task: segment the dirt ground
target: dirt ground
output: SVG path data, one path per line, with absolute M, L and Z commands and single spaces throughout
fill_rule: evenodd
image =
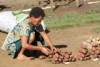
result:
M 89 25 L 80 27 L 72 28 L 68 28 L 60 30 L 50 30 L 51 32 L 47 35 L 49 35 L 51 39 L 54 44 L 55 45 L 62 46 L 66 46 L 67 44 L 67 47 L 61 47 L 63 48 L 73 52 L 74 56 L 75 54 L 75 57 L 78 51 L 77 49 L 82 45 L 82 42 L 87 40 L 90 36 L 99 37 L 100 37 L 100 34 L 95 33 L 91 32 L 92 29 L 98 26 L 98 24 L 91 24 L 93 25 Z M 48 61 L 38 59 L 38 58 L 34 60 L 25 61 L 21 61 L 14 59 L 11 58 L 13 57 L 8 56 L 6 51 L 4 51 L 0 49 L 0 67 L 57 67 L 55 66 L 60 67 L 67 67 L 65 66 L 70 67 L 100 67 L 100 60 L 96 62 L 95 62 L 91 60 L 85 61 L 81 61 L 77 60 L 76 62 L 73 62 L 68 65 L 62 64 L 53 64 L 50 62 L 46 62 Z M 65 12 L 76 12 L 81 14 L 81 12 L 83 12 L 89 9 L 100 8 L 100 4 L 96 4 L 92 5 L 83 6 L 80 8 L 78 8 L 71 4 L 71 5 L 67 6 L 63 6 L 59 7 L 57 10 L 54 11 L 57 15 L 60 11 L 60 13 Z M 1 47 L 7 35 L 7 34 L 0 32 L 0 47 Z M 11 1 L 9 3 L 9 0 L 6 0 L 6 2 L 4 3 L 5 0 L 1 0 L 0 0 L 2 4 L 8 4 L 6 5 L 12 6 L 10 5 L 15 5 L 15 3 Z M 15 8 L 13 9 L 3 9 L 6 10 L 15 10 L 19 8 Z M 21 0 L 20 2 L 22 2 L 23 1 L 24 5 L 25 3 L 24 1 L 26 0 Z M 49 12 L 52 10 L 46 10 Z M 31 2 L 33 1 L 31 0 L 30 0 Z M 26 2 L 29 3 L 29 2 L 30 1 Z
M 65 49 L 73 52 L 73 53 L 75 57 L 78 51 L 78 49 L 82 44 L 82 42 L 87 40 L 90 36 L 99 37 L 100 37 L 100 34 L 94 33 L 93 33 L 90 31 L 98 25 L 92 25 L 90 26 L 86 26 L 74 28 L 65 29 L 61 30 L 51 30 L 51 32 L 47 35 L 49 35 L 52 41 L 55 45 L 62 46 L 68 46 L 66 47 L 62 47 L 62 49 Z M 4 51 L 0 49 L 0 67 L 34 67 L 32 66 L 37 67 L 55 67 L 55 66 L 59 67 L 63 66 L 64 67 L 68 66 L 69 67 L 93 67 L 91 66 L 95 67 L 99 67 L 100 65 L 100 60 L 95 62 L 95 61 L 90 60 L 86 61 L 81 61 L 77 60 L 76 62 L 73 62 L 68 65 L 62 64 L 53 64 L 50 62 L 45 61 L 47 60 L 41 60 L 37 58 L 38 59 L 26 61 L 21 61 L 14 59 L 11 58 L 11 56 L 8 56 L 6 51 Z M 0 32 L 0 47 L 1 47 L 5 38 L 7 34 L 3 33 Z

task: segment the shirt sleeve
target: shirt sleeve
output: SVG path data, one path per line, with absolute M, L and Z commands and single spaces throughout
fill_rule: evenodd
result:
M 44 31 L 42 25 L 40 24 L 39 26 L 35 28 L 37 32 L 43 32 Z
M 20 27 L 20 35 L 22 36 L 23 35 L 30 36 L 30 27 L 28 25 L 24 24 Z

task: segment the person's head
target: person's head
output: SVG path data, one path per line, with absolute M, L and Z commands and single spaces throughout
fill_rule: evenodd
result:
M 39 7 L 35 7 L 33 8 L 32 8 L 29 14 L 29 17 L 32 25 L 33 24 L 34 26 L 38 26 L 39 25 L 41 21 L 45 16 L 44 10 Z

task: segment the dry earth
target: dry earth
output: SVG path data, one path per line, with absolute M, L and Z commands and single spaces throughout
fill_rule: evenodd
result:
M 67 44 L 67 47 L 58 47 L 60 48 L 68 50 L 73 52 L 73 53 L 75 57 L 78 51 L 78 49 L 82 44 L 82 42 L 87 40 L 90 36 L 98 37 L 99 36 L 100 38 L 100 34 L 93 33 L 90 31 L 98 25 L 92 25 L 90 26 L 86 26 L 74 28 L 65 29 L 61 30 L 51 30 L 51 33 L 50 31 L 49 35 L 53 43 L 57 46 L 66 46 Z M 68 66 L 69 67 L 93 67 L 91 66 L 95 67 L 99 67 L 100 65 L 100 60 L 96 62 L 95 62 L 91 60 L 85 61 L 81 61 L 77 60 L 77 61 L 72 63 L 68 65 L 62 64 L 53 64 L 50 62 L 46 62 L 48 61 L 38 59 L 38 58 L 34 60 L 25 61 L 21 61 L 14 59 L 12 59 L 9 55 L 8 57 L 7 52 L 0 49 L 0 67 L 55 67 L 55 66 L 59 67 L 63 66 L 64 67 Z M 6 35 L 5 33 L 1 33 L 0 31 L 0 47 L 1 47 L 6 36 Z
M 67 44 L 67 47 L 61 47 L 63 48 L 73 52 L 74 55 L 76 56 L 78 50 L 77 50 L 82 44 L 82 42 L 87 40 L 87 38 L 89 38 L 91 36 L 97 37 L 99 36 L 100 38 L 100 34 L 95 33 L 91 32 L 92 29 L 98 26 L 98 24 L 92 24 L 94 25 L 89 25 L 80 27 L 72 28 L 68 28 L 60 30 L 51 30 L 51 32 L 47 35 L 49 35 L 52 41 L 55 45 L 64 46 L 64 45 L 66 46 Z M 54 66 L 61 67 L 67 67 L 65 66 L 70 67 L 100 67 L 100 60 L 96 62 L 95 62 L 91 60 L 85 61 L 81 61 L 77 60 L 77 61 L 68 65 L 62 64 L 53 64 L 44 60 L 40 60 L 38 59 L 26 61 L 21 61 L 14 59 L 12 59 L 9 55 L 8 57 L 7 52 L 0 49 L 0 67 L 56 67 Z M 60 11 L 60 13 L 67 12 L 76 12 L 80 14 L 87 10 L 96 8 L 100 8 L 100 2 L 99 4 L 87 5 L 83 6 L 79 8 L 75 7 L 75 5 L 73 5 L 74 1 L 73 3 L 67 6 L 62 6 L 55 10 L 54 12 L 57 16 L 58 15 Z M 32 5 L 33 0 L 19 0 L 21 1 L 17 0 L 0 0 L 0 4 L 2 5 L 6 5 L 11 7 L 12 8 L 7 8 L 3 10 L 15 10 L 23 8 L 24 9 L 26 8 L 25 6 L 23 7 L 23 5 L 27 4 L 31 4 L 32 7 L 33 3 Z M 0 47 L 1 47 L 4 41 L 6 36 L 7 36 L 7 34 L 0 32 Z M 49 12 L 52 10 L 47 10 L 47 12 Z M 30 5 L 27 7 L 27 8 L 30 6 Z M 20 6 L 22 7 L 19 7 Z

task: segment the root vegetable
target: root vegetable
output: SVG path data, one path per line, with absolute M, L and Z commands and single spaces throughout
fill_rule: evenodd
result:
M 63 56 L 65 56 L 65 52 L 61 51 L 60 55 L 61 54 Z
M 86 57 L 90 56 L 90 53 L 88 51 L 85 55 Z
M 62 62 L 63 59 L 59 58 L 58 60 L 60 61 L 58 62 Z
M 95 42 L 91 42 L 91 44 L 93 47 L 97 47 L 99 45 Z
M 59 58 L 59 57 L 58 53 L 53 54 L 55 55 L 55 57 Z
M 54 56 L 53 54 L 53 59 L 54 61 L 58 61 L 58 57 L 59 59 L 57 52 Z
M 100 51 L 98 50 L 96 50 L 95 53 L 99 55 L 100 53 Z
M 76 60 L 76 58 L 72 58 L 72 62 L 75 62 Z
M 71 57 L 69 56 L 71 55 L 67 54 L 64 56 L 69 59 Z
M 82 45 L 81 48 L 83 49 L 87 49 L 87 46 L 86 45 Z
M 39 59 L 45 59 L 47 57 L 43 56 L 39 56 Z
M 51 51 L 50 50 L 49 55 L 42 55 L 38 57 L 41 59 L 46 59 L 48 61 L 54 63 L 52 64 L 56 64 L 70 61 L 75 62 L 75 60 L 76 60 L 72 54 L 72 52 L 68 51 L 63 51 L 65 50 L 61 51 L 60 49 L 57 51 L 53 50 L 55 51 Z
M 53 56 L 53 60 L 56 61 L 59 59 L 55 57 L 54 58 Z
M 70 55 L 73 53 L 69 51 L 65 52 Z
M 100 51 L 100 46 L 96 48 L 96 49 Z
M 57 61 L 56 60 L 56 64 L 59 64 L 61 62 Z
M 72 60 L 72 58 L 69 58 L 69 62 L 73 61 Z
M 68 58 L 64 58 L 63 61 L 64 62 L 68 62 L 70 60 Z
M 64 59 L 64 57 L 62 56 L 60 56 L 60 59 Z
M 46 58 L 46 60 L 50 62 L 52 60 L 50 58 Z
M 95 51 L 96 51 L 96 47 L 92 47 L 92 50 Z
M 56 61 L 52 60 L 51 62 L 52 64 L 56 64 Z
M 100 55 L 98 55 L 98 58 L 100 58 Z
M 71 55 L 70 54 L 70 58 L 73 58 L 75 56 Z
M 93 51 L 90 52 L 92 56 L 93 55 L 96 53 Z
M 90 57 L 86 57 L 86 60 L 90 60 L 92 58 Z
M 88 59 L 85 57 L 84 56 L 83 61 L 86 61 Z
M 79 56 L 83 58 L 86 56 L 82 53 L 78 53 L 78 57 Z
M 93 55 L 93 58 L 98 58 L 98 55 L 94 54 L 96 55 Z
M 77 58 L 79 60 L 83 61 L 83 58 L 78 55 Z
M 53 50 L 53 53 L 57 53 L 58 51 L 57 50 Z
M 80 49 L 79 52 L 86 54 L 88 50 L 86 49 Z
M 48 58 L 52 58 L 54 56 L 50 55 L 49 54 Z

